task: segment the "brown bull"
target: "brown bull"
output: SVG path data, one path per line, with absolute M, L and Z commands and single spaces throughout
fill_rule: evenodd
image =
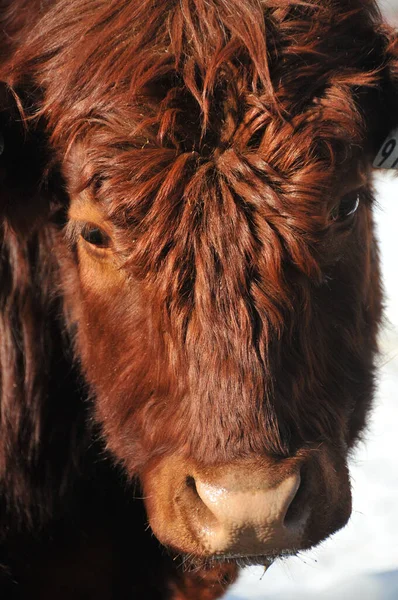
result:
M 2 598 L 119 600 L 126 599 L 210 600 L 221 596 L 240 564 L 263 564 L 319 543 L 346 523 L 352 511 L 347 456 L 363 430 L 373 394 L 376 339 L 381 310 L 377 246 L 373 234 L 371 164 L 385 136 L 398 123 L 396 35 L 384 25 L 373 0 L 0 0 L 1 129 L 0 388 L 0 592 Z

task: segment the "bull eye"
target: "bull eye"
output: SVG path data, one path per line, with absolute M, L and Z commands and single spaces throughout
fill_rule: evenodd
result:
M 344 196 L 341 200 L 339 204 L 335 206 L 330 215 L 333 222 L 342 222 L 353 216 L 357 211 L 359 207 L 360 203 L 360 195 L 358 191 L 354 191 Z
M 81 237 L 89 244 L 97 248 L 104 249 L 108 248 L 110 245 L 110 239 L 108 235 L 100 228 L 94 225 L 90 224 L 86 224 L 83 228 L 81 232 Z

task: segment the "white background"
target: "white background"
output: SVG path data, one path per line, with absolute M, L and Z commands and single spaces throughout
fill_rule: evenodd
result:
M 380 376 L 374 411 L 366 433 L 366 441 L 358 447 L 351 461 L 351 472 L 353 487 L 353 514 L 349 523 L 344 529 L 315 549 L 271 566 L 265 576 L 261 568 L 247 569 L 238 582 L 228 593 L 227 600 L 398 600 L 398 176 L 395 180 L 390 172 L 385 172 L 376 178 L 378 205 L 376 212 L 377 227 L 381 250 L 385 292 L 386 317 L 384 329 L 381 336 Z M 398 21 L 398 0 L 386 0 L 380 3 L 390 20 Z

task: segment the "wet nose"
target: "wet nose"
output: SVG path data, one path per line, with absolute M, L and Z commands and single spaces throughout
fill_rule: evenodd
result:
M 189 484 L 196 494 L 196 511 L 200 513 L 198 533 L 205 548 L 211 554 L 219 554 L 231 556 L 254 556 L 292 549 L 298 546 L 304 530 L 308 515 L 303 507 L 292 509 L 293 504 L 301 485 L 301 477 L 299 472 L 292 473 L 276 482 L 266 473 L 262 476 L 257 473 L 254 477 L 245 470 L 235 469 L 219 478 L 208 480 L 204 477 L 191 478 Z

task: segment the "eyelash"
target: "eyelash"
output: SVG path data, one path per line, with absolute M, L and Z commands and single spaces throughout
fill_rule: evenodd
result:
M 333 222 L 340 223 L 354 216 L 358 209 L 360 205 L 360 193 L 357 191 L 350 193 L 343 197 L 339 204 L 335 206 L 335 207 L 330 214 L 330 217 Z
M 111 240 L 107 234 L 99 227 L 93 224 L 88 224 L 84 225 L 80 233 L 81 236 L 85 242 L 96 248 L 103 249 L 109 248 Z

